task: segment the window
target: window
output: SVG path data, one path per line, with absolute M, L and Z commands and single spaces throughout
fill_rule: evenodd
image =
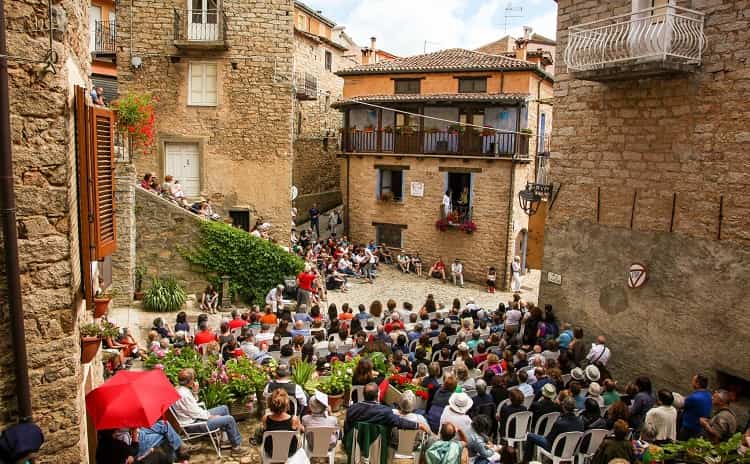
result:
M 393 224 L 376 224 L 375 229 L 376 243 L 380 244 L 383 243 L 388 247 L 393 248 L 402 248 L 403 246 L 402 232 L 405 227 L 401 225 Z
M 395 82 L 395 94 L 419 94 L 420 90 L 421 80 L 419 79 L 396 79 Z
M 217 65 L 214 63 L 190 63 L 189 68 L 189 91 L 188 104 L 194 106 L 216 106 L 218 102 L 217 95 Z
M 487 85 L 487 78 L 459 78 L 459 93 L 485 93 Z
M 402 170 L 394 169 L 379 169 L 378 172 L 379 173 L 378 198 L 384 201 L 390 199 L 399 202 L 403 201 L 403 194 L 404 188 L 403 184 L 404 178 Z
M 331 52 L 326 50 L 325 53 L 325 70 L 330 71 L 332 70 L 332 66 L 333 56 Z
M 229 215 L 232 221 L 233 226 L 244 230 L 250 232 L 250 220 L 249 211 L 245 210 L 230 210 Z
M 298 29 L 303 31 L 307 31 L 308 27 L 308 19 L 305 15 L 301 14 L 298 14 L 297 23 L 297 27 Z
M 472 218 L 472 177 L 471 173 L 465 172 L 448 172 L 445 179 L 446 188 L 450 193 L 452 210 L 451 213 L 458 216 L 456 219 L 463 223 Z

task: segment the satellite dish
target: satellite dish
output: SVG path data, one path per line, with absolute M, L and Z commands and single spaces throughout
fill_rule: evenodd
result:
M 298 196 L 298 189 L 297 187 L 293 185 L 291 188 L 290 195 L 292 201 L 294 201 Z

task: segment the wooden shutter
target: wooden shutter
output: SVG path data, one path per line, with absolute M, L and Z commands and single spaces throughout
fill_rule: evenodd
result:
M 96 107 L 91 109 L 91 159 L 89 164 L 91 168 L 91 179 L 93 186 L 93 203 L 91 211 L 94 223 L 94 232 L 93 241 L 96 259 L 100 260 L 112 254 L 116 249 L 115 199 L 114 178 L 114 113 L 110 110 Z
M 91 184 L 89 180 L 90 140 L 90 128 L 89 119 L 90 109 L 86 104 L 86 90 L 82 87 L 75 87 L 75 105 L 77 153 L 78 201 L 80 233 L 79 242 L 83 292 L 87 307 L 93 307 L 93 300 L 94 284 L 91 269 L 91 263 L 94 259 L 95 252 L 92 239 L 94 235 L 93 226 L 93 214 L 89 211 L 92 203 Z
M 546 220 L 548 202 L 542 200 L 536 213 L 529 217 L 528 228 L 527 257 L 526 255 L 526 267 L 530 269 L 536 269 L 541 270 L 542 266 L 544 250 L 544 231 Z

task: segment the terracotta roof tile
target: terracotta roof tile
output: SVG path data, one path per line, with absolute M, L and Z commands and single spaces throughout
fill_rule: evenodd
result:
M 338 75 L 377 74 L 409 72 L 464 71 L 520 70 L 537 69 L 535 64 L 502 56 L 456 48 L 439 51 L 427 54 L 419 55 L 366 65 L 360 65 L 337 72 Z
M 517 103 L 522 102 L 530 95 L 523 93 L 457 93 L 453 94 L 402 94 L 380 95 L 371 95 L 355 97 L 347 100 L 339 100 L 330 106 L 337 108 L 356 104 L 358 102 L 378 104 L 385 103 L 427 103 L 450 102 L 475 102 L 498 103 Z

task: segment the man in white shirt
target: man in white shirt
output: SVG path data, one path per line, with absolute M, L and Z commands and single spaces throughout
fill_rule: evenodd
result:
M 265 304 L 272 306 L 272 312 L 277 313 L 278 308 L 283 308 L 283 296 L 284 286 L 280 284 L 279 285 L 271 289 L 268 293 L 265 298 Z
M 243 456 L 251 451 L 247 448 L 241 446 L 242 439 L 235 420 L 230 414 L 228 408 L 224 405 L 208 410 L 199 405 L 195 396 L 198 392 L 199 386 L 195 379 L 195 373 L 193 369 L 188 368 L 181 370 L 178 374 L 179 385 L 176 389 L 181 398 L 172 407 L 177 420 L 185 430 L 203 431 L 220 429 L 226 433 L 231 444 L 233 456 Z
M 457 257 L 451 265 L 451 273 L 454 285 L 460 285 L 460 287 L 464 287 L 463 272 L 463 265 Z
M 603 336 L 599 336 L 596 343 L 592 344 L 592 347 L 588 354 L 586 358 L 591 364 L 606 366 L 610 357 L 610 349 L 606 345 L 606 338 Z
M 518 308 L 515 304 L 505 314 L 505 320 L 504 327 L 506 332 L 511 336 L 515 334 L 519 330 L 520 322 L 523 316 L 522 312 Z
M 274 334 L 271 330 L 270 326 L 266 324 L 261 324 L 261 332 L 255 336 L 255 342 L 258 347 L 263 342 L 270 342 L 273 338 Z

